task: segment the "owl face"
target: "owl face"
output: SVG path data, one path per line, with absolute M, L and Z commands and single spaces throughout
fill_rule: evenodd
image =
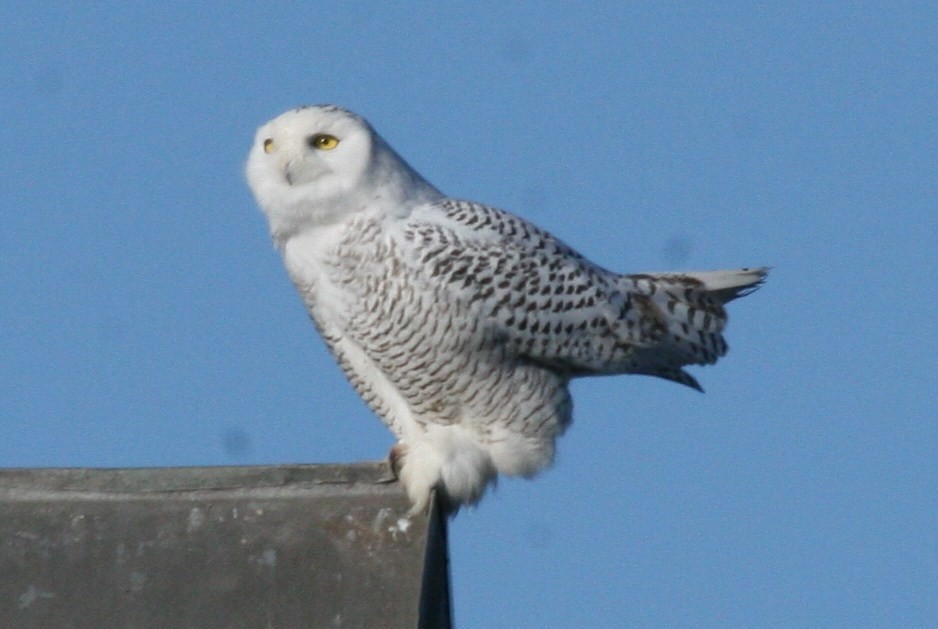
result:
M 337 185 L 355 185 L 355 179 L 369 163 L 372 131 L 365 121 L 351 113 L 335 107 L 312 106 L 293 110 L 281 115 L 259 129 L 249 159 L 249 177 L 253 174 L 255 166 L 261 176 L 277 178 L 283 185 L 297 187 L 314 184 L 313 189 Z
M 319 224 L 331 222 L 337 215 L 354 210 L 356 196 L 368 186 L 376 135 L 362 118 L 340 108 L 328 106 L 310 106 L 289 111 L 259 128 L 247 160 L 246 175 L 256 199 L 270 220 L 272 230 L 294 229 L 301 223 Z
M 280 246 L 292 236 L 310 229 L 332 225 L 361 212 L 370 212 L 376 216 L 404 217 L 417 205 L 442 198 L 441 194 L 400 158 L 363 118 L 336 106 L 308 106 L 287 112 L 259 128 L 247 160 L 246 175 L 256 200 L 267 216 L 274 239 Z

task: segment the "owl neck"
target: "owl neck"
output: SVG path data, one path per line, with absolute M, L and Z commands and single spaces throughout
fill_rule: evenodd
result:
M 365 176 L 370 180 L 368 185 L 360 188 L 369 191 L 370 200 L 365 202 L 380 204 L 389 215 L 405 216 L 409 214 L 413 207 L 441 199 L 444 195 L 427 181 L 389 146 L 379 135 L 375 134 L 373 141 L 373 159 Z

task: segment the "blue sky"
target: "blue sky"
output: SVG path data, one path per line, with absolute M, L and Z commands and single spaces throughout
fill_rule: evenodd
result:
M 477 509 L 459 514 L 450 531 L 456 618 L 460 627 L 709 626 L 924 626 L 938 621 L 938 331 L 938 263 L 938 9 L 928 3 L 789 3 L 774 7 L 745 2 L 701 3 L 442 3 L 420 10 L 375 3 L 5 3 L 0 10 L 0 174 L 0 466 L 136 466 L 343 462 L 383 458 L 393 440 L 354 394 L 315 334 L 274 250 L 240 171 L 256 127 L 290 106 L 334 102 L 362 113 L 413 166 L 448 194 L 507 208 L 547 228 L 604 266 L 625 271 L 773 265 L 765 288 L 731 306 L 730 355 L 717 366 L 694 370 L 707 394 L 641 376 L 577 381 L 575 423 L 560 443 L 556 466 L 534 481 L 505 480 Z

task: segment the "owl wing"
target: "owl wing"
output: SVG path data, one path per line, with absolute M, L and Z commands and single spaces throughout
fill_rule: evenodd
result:
M 697 381 L 680 367 L 690 364 L 712 364 L 728 350 L 722 334 L 727 318 L 723 303 L 752 291 L 764 280 L 766 269 L 746 269 L 713 272 L 618 275 L 597 266 L 547 232 L 510 213 L 470 202 L 443 200 L 412 216 L 406 231 L 421 269 L 437 282 L 443 281 L 458 298 L 466 300 L 498 338 L 520 359 L 542 364 L 570 377 L 601 374 L 636 373 L 661 377 L 701 390 Z
M 595 265 L 545 231 L 520 218 L 497 209 L 463 201 L 445 200 L 432 205 L 428 212 L 418 212 L 411 216 L 405 233 L 417 257 L 416 263 L 437 282 L 443 281 L 457 297 L 466 301 L 503 342 L 519 357 L 555 368 L 572 376 L 620 372 L 627 370 L 635 350 L 653 345 L 660 334 L 660 322 L 642 314 L 639 295 L 622 288 L 620 277 Z

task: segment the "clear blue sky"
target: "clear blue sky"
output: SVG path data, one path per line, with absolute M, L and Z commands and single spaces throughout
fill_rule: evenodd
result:
M 126 466 L 355 461 L 385 457 L 392 438 L 347 385 L 309 323 L 240 173 L 255 127 L 288 108 L 305 103 L 338 103 L 364 114 L 413 166 L 448 194 L 510 209 L 551 230 L 601 264 L 622 271 L 773 265 L 769 284 L 731 307 L 730 355 L 717 366 L 695 370 L 707 394 L 640 376 L 577 381 L 575 423 L 560 443 L 556 467 L 534 481 L 505 480 L 477 509 L 459 514 L 451 529 L 456 619 L 460 627 L 765 626 L 918 626 L 938 624 L 938 263 L 938 8 L 932 3 L 796 3 L 761 8 L 749 3 L 609 3 L 442 3 L 420 10 L 375 3 L 4 3 L 0 11 L 0 427 L 0 466 Z

